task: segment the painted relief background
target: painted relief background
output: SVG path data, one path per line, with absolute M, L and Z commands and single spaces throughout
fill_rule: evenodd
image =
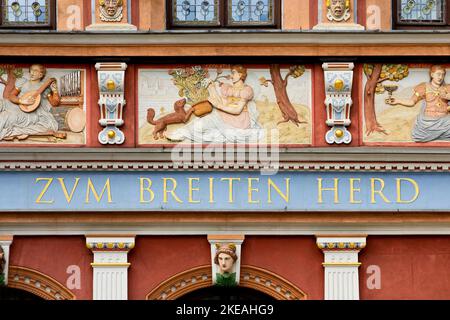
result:
M 229 142 L 242 143 L 263 142 L 271 143 L 271 129 L 278 130 L 280 144 L 311 144 L 311 70 L 301 66 L 288 66 L 282 67 L 278 65 L 251 67 L 239 65 L 203 65 L 185 67 L 140 69 L 138 77 L 139 129 L 139 144 L 199 143 L 220 143 Z
M 450 94 L 450 81 L 449 66 L 401 64 L 373 64 L 364 66 L 363 76 L 364 100 L 364 142 L 387 142 L 391 143 L 400 142 L 441 142 L 450 141 L 450 108 L 449 104 Z
M 82 69 L 47 68 L 43 65 L 35 64 L 24 67 L 16 67 L 12 65 L 0 65 L 0 144 L 9 143 L 20 144 L 39 143 L 50 144 L 85 144 L 86 109 L 85 86 L 85 77 L 86 71 Z

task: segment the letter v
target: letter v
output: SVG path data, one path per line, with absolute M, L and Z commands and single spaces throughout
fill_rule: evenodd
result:
M 78 176 L 76 179 L 75 177 L 75 182 L 70 194 L 69 196 L 66 186 L 64 182 L 64 178 L 58 178 L 59 183 L 60 182 L 62 190 L 69 205 L 73 197 L 75 191 L 77 187 L 78 183 L 80 179 Z

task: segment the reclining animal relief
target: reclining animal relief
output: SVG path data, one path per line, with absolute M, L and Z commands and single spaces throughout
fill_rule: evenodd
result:
M 181 66 L 162 68 L 143 68 L 139 70 L 139 144 L 159 145 L 157 144 L 196 143 L 208 144 L 223 143 L 251 144 L 266 143 L 297 144 L 302 145 L 311 144 L 311 70 L 301 66 L 281 66 L 277 64 L 259 68 L 237 64 L 235 65 Z

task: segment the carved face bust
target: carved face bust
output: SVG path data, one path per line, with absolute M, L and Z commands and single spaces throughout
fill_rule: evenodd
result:
M 114 16 L 116 13 L 118 9 L 118 1 L 116 0 L 105 0 L 105 5 L 106 11 L 109 16 Z
M 236 250 L 236 246 L 233 244 L 221 245 L 217 244 L 216 247 L 216 252 L 214 260 L 214 262 L 219 268 L 219 272 L 222 274 L 231 272 L 234 264 L 237 259 Z
M 220 273 L 227 273 L 231 272 L 234 262 L 233 258 L 229 255 L 225 253 L 220 253 L 218 256 L 218 258 Z
M 45 76 L 46 72 L 46 70 L 44 66 L 39 64 L 33 64 L 35 65 L 31 65 L 29 69 L 30 76 L 30 80 L 33 81 L 41 80 Z
M 335 17 L 339 18 L 343 16 L 345 11 L 345 0 L 331 0 L 330 10 Z
M 441 86 L 444 82 L 446 71 L 442 66 L 438 65 L 434 65 L 430 70 L 430 74 L 431 82 L 432 83 L 436 86 Z
M 350 11 L 350 4 L 349 0 L 327 0 L 327 9 L 328 11 L 327 16 L 330 21 L 340 21 L 345 20 L 346 22 L 350 16 L 349 9 Z
M 123 5 L 123 0 L 99 0 L 100 8 L 100 16 L 102 21 L 119 21 L 122 19 Z

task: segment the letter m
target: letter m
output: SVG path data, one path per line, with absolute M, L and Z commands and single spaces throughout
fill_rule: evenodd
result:
M 107 193 L 108 203 L 111 203 L 112 201 L 111 191 L 110 182 L 109 178 L 107 179 L 105 184 L 100 194 L 101 195 L 99 195 L 94 186 L 90 178 L 88 178 L 88 180 L 86 192 L 86 199 L 85 203 L 90 203 L 90 197 L 91 191 L 94 196 L 98 204 L 102 198 L 106 190 Z

